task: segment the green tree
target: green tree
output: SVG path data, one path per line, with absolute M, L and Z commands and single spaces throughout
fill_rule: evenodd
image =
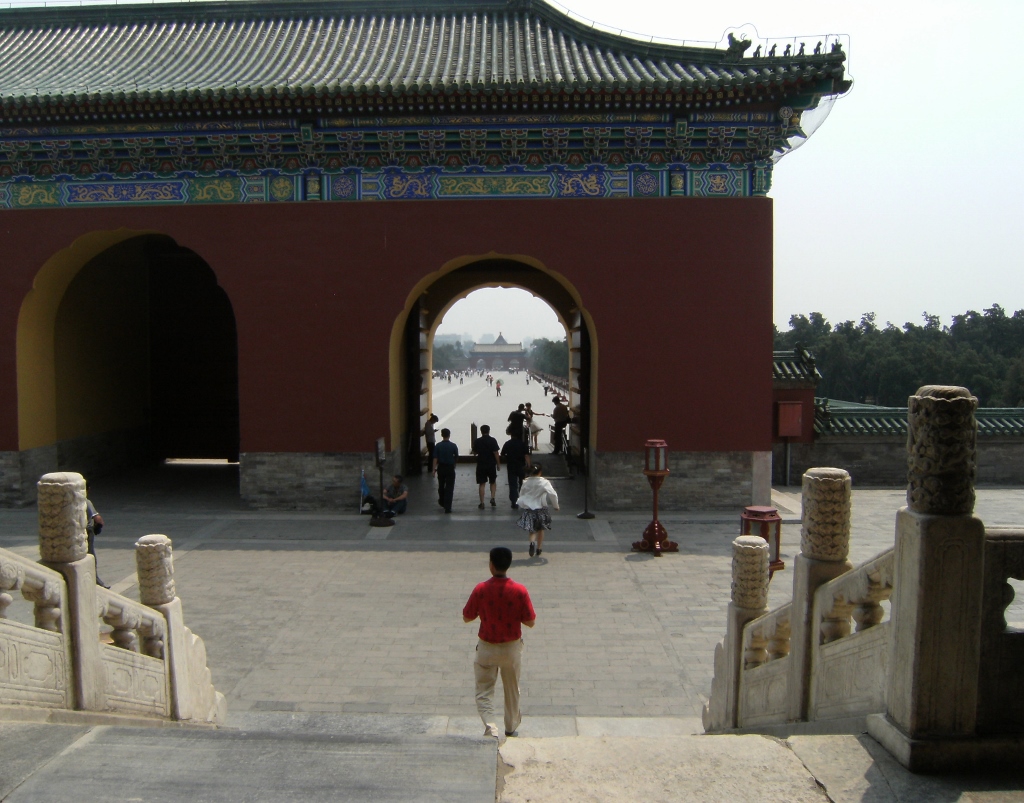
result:
M 950 327 L 943 327 L 938 316 L 923 312 L 923 326 L 907 322 L 901 328 L 890 323 L 880 329 L 874 313 L 864 313 L 859 322 L 847 321 L 831 325 L 820 312 L 791 316 L 789 331 L 775 331 L 775 349 L 789 351 L 800 345 L 813 354 L 822 377 L 817 393 L 831 398 L 893 406 L 906 406 L 908 397 L 924 384 L 964 385 L 974 393 L 982 406 L 1024 406 L 1024 309 L 1010 315 L 997 303 L 981 313 L 972 310 L 954 317 Z
M 530 358 L 533 370 L 555 376 L 568 378 L 569 360 L 569 350 L 567 340 L 555 341 L 545 338 L 539 338 L 531 343 Z
M 433 370 L 441 371 L 448 370 L 457 370 L 464 366 L 465 358 L 465 354 L 460 340 L 453 344 L 447 343 L 435 345 L 433 349 L 432 364 Z

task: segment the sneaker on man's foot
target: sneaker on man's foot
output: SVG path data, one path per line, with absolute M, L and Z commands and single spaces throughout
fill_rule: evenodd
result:
M 536 556 L 541 556 L 542 552 L 542 551 L 539 547 L 536 551 Z
M 496 507 L 496 501 L 494 497 L 493 496 L 490 500 L 490 504 L 492 507 Z
M 484 736 L 487 737 L 499 738 L 500 732 L 495 724 L 486 724 L 485 729 Z
M 511 737 L 515 737 L 518 735 L 516 731 L 505 731 L 505 736 L 511 738 Z
M 483 502 L 479 503 L 478 508 L 482 510 L 485 509 L 485 506 Z
M 529 556 L 534 557 L 536 550 L 536 544 L 532 540 L 529 544 Z

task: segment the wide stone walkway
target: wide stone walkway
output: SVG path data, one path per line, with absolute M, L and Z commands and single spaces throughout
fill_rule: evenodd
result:
M 538 415 L 535 420 L 543 429 L 537 442 L 541 452 L 550 451 L 550 435 L 548 428 L 552 424 L 553 394 L 545 394 L 543 383 L 534 380 L 528 381 L 527 373 L 511 374 L 496 371 L 494 378 L 502 383 L 502 393 L 499 397 L 495 387 L 487 384 L 485 379 L 474 374 L 464 379 L 464 384 L 460 385 L 457 378 L 450 382 L 434 378 L 432 385 L 433 411 L 440 417 L 436 429 L 450 428 L 453 440 L 460 447 L 460 453 L 468 455 L 472 447 L 471 438 L 472 424 L 491 426 L 491 434 L 501 445 L 507 438 L 505 431 L 508 425 L 508 415 L 521 403 L 530 403 Z
M 91 496 L 108 523 L 98 540 L 100 574 L 120 592 L 135 597 L 133 542 L 146 533 L 163 532 L 174 540 L 176 581 L 188 625 L 205 640 L 215 685 L 228 697 L 231 726 L 257 735 L 236 739 L 239 758 L 257 761 L 262 732 L 288 733 L 273 723 L 300 722 L 314 733 L 289 737 L 276 748 L 283 755 L 303 744 L 317 745 L 317 761 L 346 762 L 345 777 L 356 777 L 377 750 L 413 765 L 436 749 L 441 763 L 472 753 L 475 773 L 491 759 L 456 741 L 435 748 L 422 745 L 423 737 L 478 738 L 482 729 L 475 712 L 471 663 L 477 628 L 461 622 L 461 609 L 472 586 L 487 577 L 487 550 L 496 543 L 512 546 L 516 556 L 510 575 L 529 587 L 538 613 L 538 625 L 526 634 L 520 740 L 502 748 L 501 774 L 510 772 L 503 800 L 561 800 L 552 776 L 583 784 L 571 794 L 583 794 L 613 759 L 641 778 L 645 764 L 626 755 L 641 747 L 671 763 L 669 745 L 698 759 L 709 749 L 703 741 L 690 743 L 710 687 L 714 644 L 723 636 L 730 583 L 731 540 L 738 534 L 739 513 L 670 514 L 662 518 L 681 551 L 658 558 L 630 552 L 650 516 L 618 513 L 583 522 L 574 515 L 583 508 L 582 480 L 554 480 L 563 502 L 540 559 L 531 559 L 499 482 L 498 506 L 480 511 L 469 465 L 459 469 L 454 515 L 442 514 L 430 477 L 412 477 L 413 503 L 392 528 L 370 528 L 367 517 L 352 513 L 290 513 L 247 511 L 237 499 L 235 469 L 227 466 L 172 465 L 124 478 L 94 480 Z M 892 545 L 894 514 L 903 501 L 902 491 L 855 490 L 852 560 L 860 562 Z M 779 792 L 782 799 L 815 799 L 813 777 L 839 773 L 836 784 L 848 783 L 833 755 L 883 771 L 861 742 L 793 741 L 787 747 L 800 758 L 804 793 Z M 799 493 L 777 488 L 773 498 L 784 517 L 783 556 L 788 566 L 771 584 L 772 607 L 790 599 L 792 557 L 799 547 Z M 981 489 L 976 512 L 990 527 L 1024 523 L 1024 496 L 1016 489 Z M 0 511 L 0 546 L 37 558 L 35 510 Z M 351 729 L 383 729 L 377 747 L 359 747 Z M 726 799 L 748 781 L 735 767 L 726 774 L 736 784 L 704 799 Z M 129 737 L 109 732 L 96 745 L 125 751 Z M 731 767 L 731 744 L 741 754 L 750 747 L 726 741 L 716 762 Z M 1018 600 L 1008 611 L 1007 620 L 1024 624 L 1024 608 Z M 16 617 L 31 617 L 29 605 L 18 601 L 9 610 Z M 830 793 L 830 799 L 929 799 L 902 796 L 846 797 Z M 204 741 L 198 737 L 179 741 L 190 749 Z M 325 728 L 343 741 L 315 736 Z M 472 789 L 480 774 L 461 779 Z M 702 784 L 699 774 L 679 783 Z
M 135 597 L 133 542 L 142 535 L 159 531 L 174 539 L 176 582 L 188 625 L 206 641 L 215 685 L 227 696 L 230 710 L 443 715 L 475 723 L 471 663 L 477 628 L 461 622 L 461 609 L 473 585 L 487 577 L 487 552 L 493 545 L 511 545 L 516 556 L 509 575 L 529 587 L 538 615 L 538 625 L 526 634 L 523 686 L 524 733 L 535 717 L 698 717 L 711 685 L 713 646 L 723 635 L 730 584 L 731 541 L 738 533 L 739 514 L 670 514 L 663 519 L 681 552 L 657 558 L 630 552 L 650 516 L 618 513 L 582 522 L 582 480 L 554 480 L 563 502 L 540 558 L 531 559 L 500 482 L 498 506 L 479 511 L 470 467 L 460 467 L 454 515 L 443 515 L 428 477 L 412 478 L 413 503 L 393 528 L 373 528 L 358 514 L 253 512 L 243 509 L 232 491 L 231 467 L 169 466 L 151 474 L 93 482 L 93 500 L 108 524 L 98 539 L 99 574 L 117 590 Z M 903 495 L 893 490 L 855 491 L 852 559 L 859 563 L 893 544 L 893 517 Z M 988 525 L 1024 523 L 1024 499 L 1018 491 L 980 490 L 978 512 Z M 0 511 L 0 545 L 36 558 L 35 511 Z M 785 488 L 774 495 L 784 516 L 783 555 L 789 567 L 799 544 L 799 495 Z M 791 574 L 784 570 L 773 580 L 770 603 L 774 607 L 791 597 Z M 28 603 L 15 603 L 10 612 L 30 616 Z M 1008 619 L 1024 618 L 1015 604 Z

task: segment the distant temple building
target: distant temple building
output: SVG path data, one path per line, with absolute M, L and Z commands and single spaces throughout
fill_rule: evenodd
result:
M 520 370 L 527 367 L 527 355 L 521 343 L 508 343 L 500 332 L 493 344 L 474 344 L 469 354 L 469 365 L 471 370 L 486 370 L 490 371 L 511 370 Z

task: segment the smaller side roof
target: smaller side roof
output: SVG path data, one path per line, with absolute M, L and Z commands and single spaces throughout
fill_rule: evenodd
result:
M 815 436 L 893 436 L 906 437 L 908 429 L 907 424 L 908 408 L 886 407 L 852 403 L 824 398 L 815 398 Z M 1024 408 L 980 408 L 975 412 L 979 437 L 1024 437 Z
M 792 351 L 773 351 L 773 387 L 778 388 L 815 388 L 822 377 L 816 368 L 813 356 L 800 346 Z

